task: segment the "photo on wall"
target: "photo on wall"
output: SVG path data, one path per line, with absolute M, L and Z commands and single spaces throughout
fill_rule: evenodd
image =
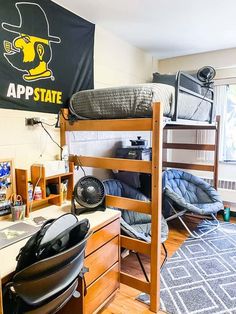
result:
M 7 159 L 3 160 L 0 160 L 0 216 L 4 216 L 5 214 L 9 214 L 11 211 L 11 195 L 15 193 L 15 173 L 13 161 L 12 159 Z

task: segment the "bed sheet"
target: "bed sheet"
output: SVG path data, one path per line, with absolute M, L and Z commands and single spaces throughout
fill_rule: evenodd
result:
M 107 88 L 82 91 L 77 92 L 71 97 L 70 104 L 70 110 L 78 119 L 112 119 L 133 118 L 152 117 L 152 102 L 161 102 L 163 106 L 164 117 L 172 117 L 175 109 L 175 88 L 169 85 L 157 83 L 149 83 L 147 84 L 142 84 L 115 88 Z M 203 121 L 209 121 L 211 107 L 209 103 L 191 95 L 180 93 L 178 102 L 178 118 L 185 119 Z

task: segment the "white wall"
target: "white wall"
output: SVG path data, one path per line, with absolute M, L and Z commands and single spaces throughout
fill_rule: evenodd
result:
M 52 143 L 50 139 L 40 125 L 33 127 L 25 127 L 25 117 L 42 117 L 46 123 L 51 124 L 56 123 L 56 115 L 43 113 L 31 112 L 15 110 L 0 109 L 0 114 L 1 118 L 0 129 L 1 138 L 0 143 L 0 159 L 9 158 L 14 160 L 15 168 L 29 169 L 31 164 L 39 162 L 42 160 L 52 160 L 61 152 L 56 145 Z M 59 130 L 51 127 L 45 126 L 49 131 L 54 139 L 59 143 Z
M 159 60 L 158 64 L 158 68 L 161 73 L 174 73 L 179 70 L 187 71 L 192 70 L 197 70 L 203 66 L 210 65 L 216 68 L 217 74 L 216 78 L 236 77 L 236 48 L 232 49 L 227 49 L 215 51 L 204 53 L 195 54 Z
M 133 84 L 147 82 L 151 80 L 152 72 L 157 70 L 157 62 L 149 55 L 110 33 L 96 25 L 95 40 L 95 54 L 94 59 L 95 81 L 95 88 Z M 14 110 L 0 109 L 1 120 L 0 127 L 1 140 L 0 143 L 0 159 L 9 158 L 13 158 L 15 162 L 15 167 L 29 169 L 31 164 L 43 160 L 52 160 L 60 153 L 60 149 L 54 144 L 40 126 L 30 127 L 25 127 L 25 117 L 39 117 L 44 118 L 46 123 L 53 124 L 56 120 L 56 114 L 47 114 Z M 94 133 L 90 134 L 74 134 L 70 135 L 72 152 L 99 155 L 110 155 L 115 144 L 114 141 L 120 141 L 124 139 L 137 136 L 126 133 L 112 134 L 102 134 Z M 60 139 L 59 130 L 48 126 L 47 128 L 55 140 L 59 143 Z M 109 141 L 105 141 L 108 137 Z
M 150 82 L 152 79 L 153 70 L 157 70 L 158 63 L 150 55 L 139 49 L 133 46 L 97 25 L 96 24 L 95 37 L 95 53 L 94 57 L 95 83 L 95 88 L 99 88 L 117 86 Z
M 129 85 L 148 82 L 152 81 L 152 73 L 157 71 L 157 63 L 151 56 L 139 49 L 131 45 L 97 25 L 95 35 L 95 54 L 94 58 L 95 82 L 95 88 L 101 88 L 108 87 Z M 135 138 L 138 134 L 150 140 L 150 132 L 75 132 L 67 134 L 67 142 L 70 143 L 70 152 L 74 154 L 81 154 L 99 156 L 111 156 L 114 152 L 116 146 L 129 145 L 129 139 Z M 92 173 L 102 178 L 109 176 L 109 172 L 98 169 L 92 170 L 90 169 L 86 169 L 86 174 Z

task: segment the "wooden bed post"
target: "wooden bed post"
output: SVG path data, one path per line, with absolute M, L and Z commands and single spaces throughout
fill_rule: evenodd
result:
M 61 110 L 63 114 L 61 115 L 60 116 L 60 143 L 61 147 L 66 144 L 66 121 L 63 117 L 68 118 L 68 109 L 63 108 L 62 110 L 61 108 Z
M 220 136 L 220 117 L 218 114 L 216 117 L 216 121 L 215 138 L 215 145 L 214 162 L 214 169 L 213 180 L 213 184 L 216 190 L 217 190 L 218 186 L 218 174 L 219 158 L 219 154 Z
M 161 103 L 153 103 L 153 116 L 152 139 L 152 198 L 151 213 L 152 217 L 151 238 L 151 269 L 150 278 L 151 276 L 150 285 L 150 310 L 154 312 L 158 312 L 160 305 L 160 276 L 161 254 L 161 223 L 162 201 L 162 153 L 163 131 L 163 109 Z

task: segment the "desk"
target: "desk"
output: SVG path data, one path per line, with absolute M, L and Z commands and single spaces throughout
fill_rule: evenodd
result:
M 90 272 L 85 275 L 88 287 L 88 293 L 85 298 L 75 299 L 74 298 L 69 302 L 67 307 L 63 308 L 60 312 L 61 314 L 72 313 L 84 313 L 89 314 L 95 312 L 103 306 L 106 302 L 116 291 L 119 287 L 119 270 L 120 266 L 119 251 L 119 245 L 120 241 L 119 237 L 120 223 L 119 224 L 120 212 L 113 210 L 107 208 L 105 212 L 97 211 L 98 212 L 84 214 L 79 216 L 79 219 L 88 218 L 92 229 L 94 233 L 87 243 L 85 263 L 85 266 L 90 267 Z M 28 238 L 20 241 L 0 250 L 0 256 L 1 266 L 0 268 L 2 283 L 9 281 L 13 274 L 16 266 L 16 257 L 21 247 L 27 242 Z M 32 212 L 29 218 L 24 221 L 35 225 L 32 219 L 38 216 L 42 216 L 47 219 L 52 218 L 56 218 L 70 211 L 70 204 L 59 207 L 54 205 L 49 207 Z M 0 230 L 15 223 L 7 220 L 5 221 L 0 221 Z M 98 300 L 94 297 L 96 290 L 97 292 L 100 286 L 101 293 Z M 101 286 L 105 281 L 107 285 L 106 289 Z

